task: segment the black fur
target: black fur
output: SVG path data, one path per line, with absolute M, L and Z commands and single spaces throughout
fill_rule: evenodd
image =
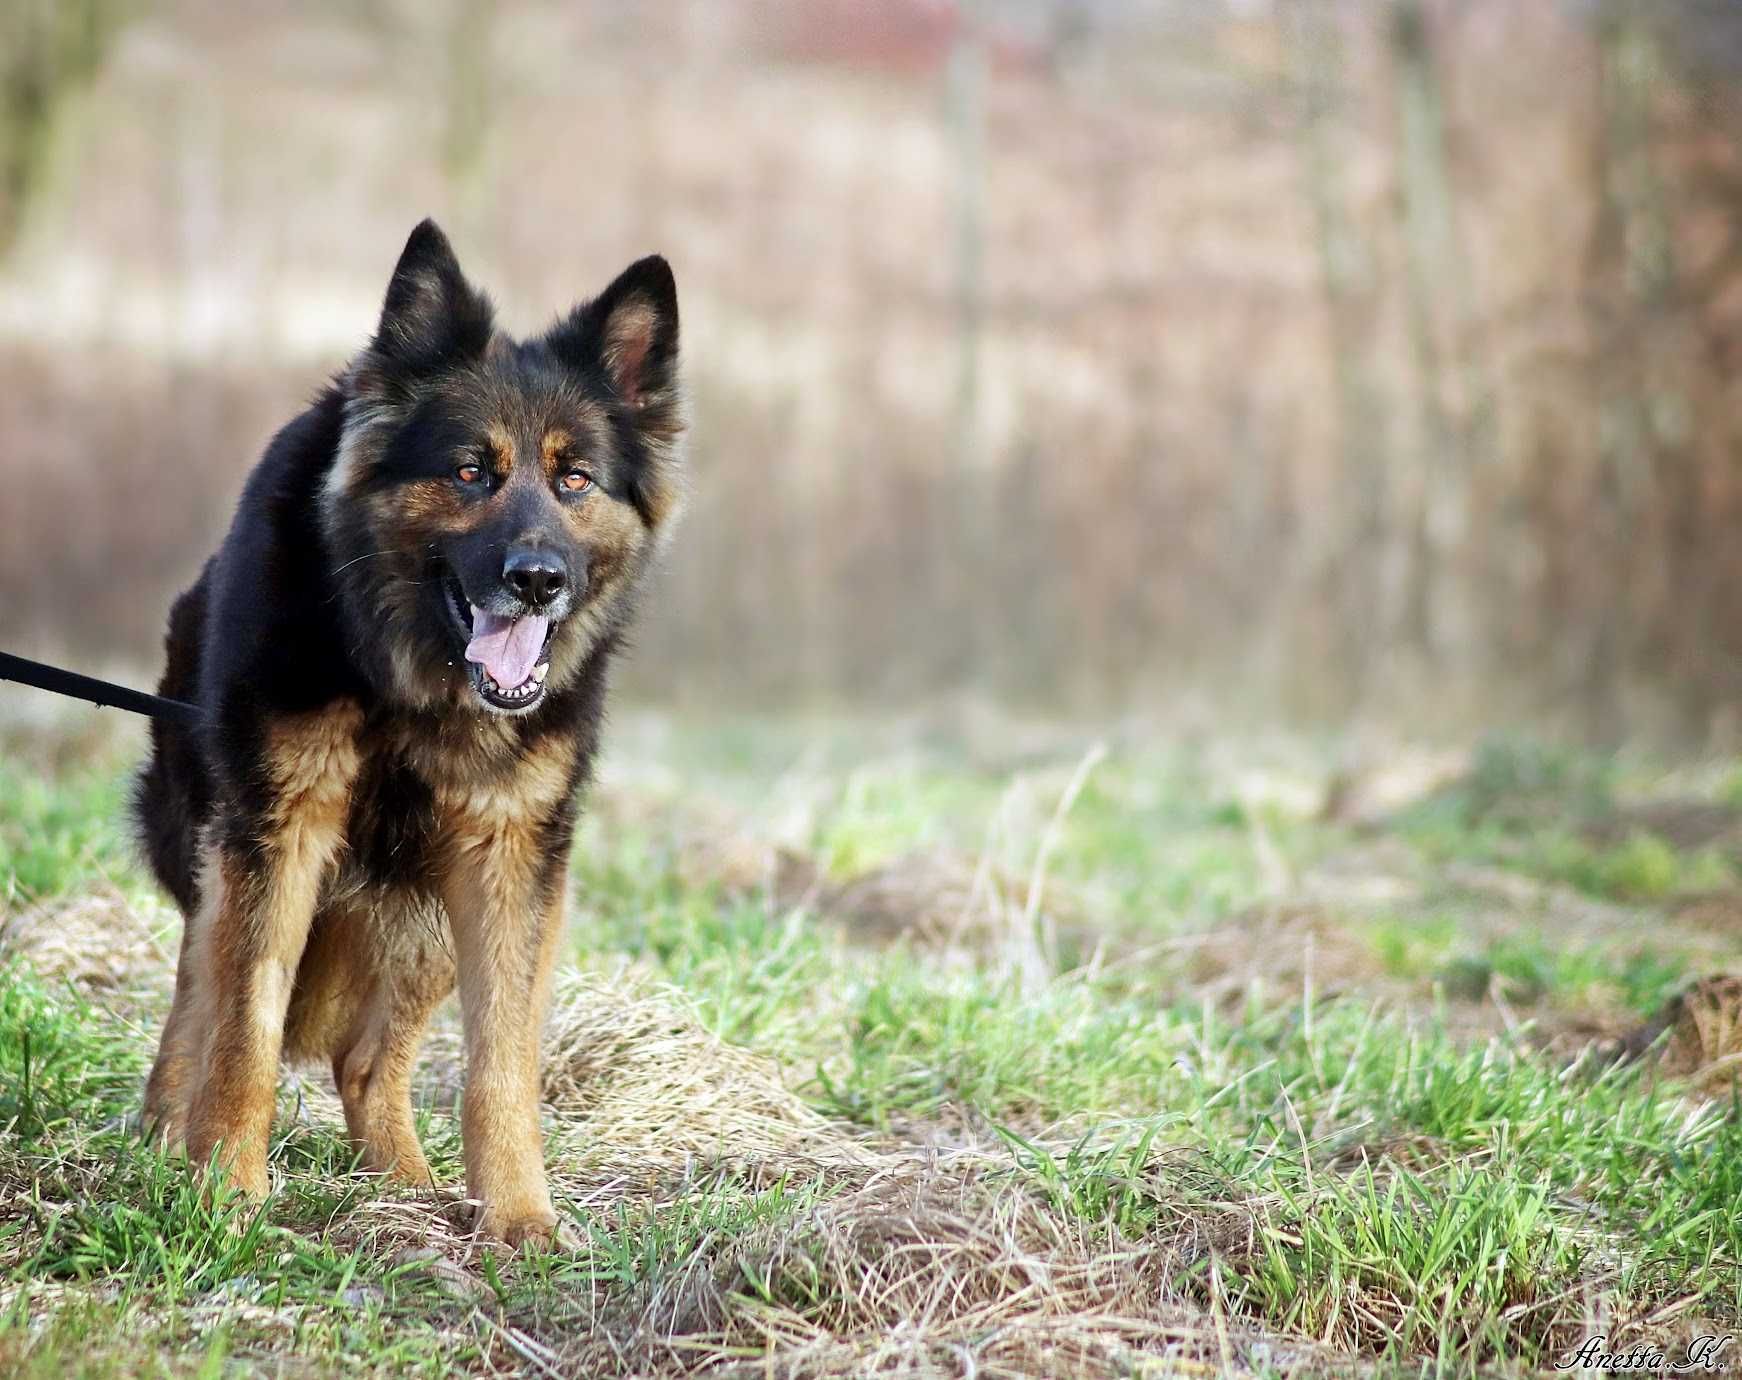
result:
M 273 439 L 246 485 L 227 537 L 170 615 L 161 694 L 196 702 L 208 712 L 201 731 L 157 721 L 135 799 L 138 826 L 154 873 L 187 914 L 199 904 L 199 857 L 208 840 L 247 855 L 273 802 L 260 765 L 272 722 L 350 700 L 364 709 L 363 766 L 349 809 L 348 867 L 371 886 L 414 886 L 428 873 L 437 830 L 426 763 L 449 756 L 458 765 L 483 740 L 510 746 L 500 771 L 555 734 L 579 744 L 568 801 L 547 824 L 553 852 L 565 851 L 574 816 L 573 795 L 591 768 L 609 669 L 655 541 L 607 544 L 576 516 L 580 502 L 623 500 L 650 530 L 671 505 L 677 413 L 675 286 L 663 259 L 642 260 L 541 338 L 517 343 L 494 331 L 489 301 L 465 281 L 443 233 L 427 220 L 412 233 L 391 280 L 376 336 L 358 360 Z M 464 638 L 444 604 L 442 580 L 456 577 L 473 605 L 499 598 L 503 548 L 528 534 L 561 550 L 577 577 L 576 611 L 553 636 L 577 639 L 533 711 L 509 720 L 491 718 L 465 685 Z M 606 430 L 579 454 L 596 488 L 576 496 L 515 471 L 513 493 L 447 491 L 457 456 L 471 455 L 491 425 L 535 446 L 541 428 L 559 422 L 580 435 L 593 415 Z M 612 314 L 631 300 L 656 318 L 629 381 L 614 374 L 607 352 Z M 412 494 L 445 506 L 428 531 L 416 528 Z M 334 478 L 349 427 L 366 434 L 342 474 Z

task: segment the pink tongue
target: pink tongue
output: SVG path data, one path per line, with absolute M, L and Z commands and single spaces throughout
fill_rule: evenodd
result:
M 473 618 L 473 635 L 466 649 L 466 658 L 483 666 L 500 688 L 516 689 L 528 679 L 544 643 L 548 622 L 544 615 L 524 615 L 516 619 L 485 612 L 474 605 L 471 610 Z

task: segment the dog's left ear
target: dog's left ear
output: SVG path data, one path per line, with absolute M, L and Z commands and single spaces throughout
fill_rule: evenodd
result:
M 597 298 L 576 308 L 547 337 L 551 350 L 568 366 L 584 372 L 600 369 L 620 400 L 632 410 L 636 427 L 645 433 L 674 435 L 682 429 L 681 384 L 679 373 L 679 321 L 675 279 L 667 260 L 654 254 L 637 261 L 616 278 Z

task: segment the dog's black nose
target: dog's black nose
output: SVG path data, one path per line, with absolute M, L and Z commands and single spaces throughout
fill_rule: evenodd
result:
M 535 608 L 542 608 L 554 601 L 567 585 L 567 573 L 561 560 L 550 552 L 530 547 L 515 547 L 510 549 L 503 566 L 503 579 L 522 599 Z

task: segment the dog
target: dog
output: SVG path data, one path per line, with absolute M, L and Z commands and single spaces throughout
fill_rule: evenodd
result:
M 461 1116 L 467 1196 L 479 1204 L 476 1229 L 513 1247 L 556 1237 L 540 1127 L 540 1034 L 564 919 L 570 838 L 598 744 L 609 666 L 682 502 L 686 403 L 680 375 L 676 283 L 664 258 L 643 258 L 541 335 L 519 341 L 496 329 L 491 302 L 465 278 L 446 235 L 428 219 L 414 229 L 393 271 L 373 340 L 269 445 L 247 481 L 226 539 L 170 613 L 161 695 L 197 703 L 204 721 L 193 729 L 157 720 L 134 803 L 151 868 L 185 916 L 173 1002 L 144 1094 L 144 1120 L 163 1141 L 252 1195 L 266 1193 L 268 1142 L 281 1060 L 329 1062 L 363 1166 L 400 1183 L 429 1184 L 432 1177 L 414 1128 L 409 1081 L 430 1012 L 458 986 L 467 1066 Z

